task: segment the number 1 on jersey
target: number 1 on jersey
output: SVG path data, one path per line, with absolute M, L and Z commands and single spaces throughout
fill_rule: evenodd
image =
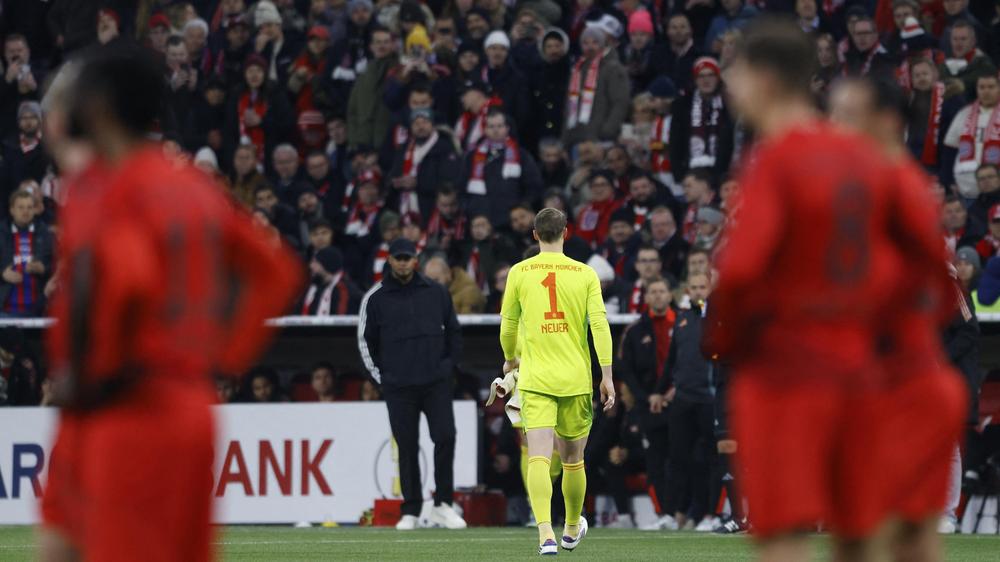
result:
M 548 288 L 550 305 L 550 310 L 544 313 L 544 318 L 547 320 L 563 320 L 565 316 L 564 312 L 558 310 L 556 287 L 556 276 L 555 272 L 550 272 L 541 283 L 541 285 Z

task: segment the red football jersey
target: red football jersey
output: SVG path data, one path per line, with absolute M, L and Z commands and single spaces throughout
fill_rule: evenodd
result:
M 798 126 L 762 143 L 742 176 L 740 193 L 718 262 L 720 276 L 711 309 L 721 317 L 721 329 L 710 337 L 714 350 L 745 361 L 781 358 L 782 372 L 806 377 L 817 373 L 871 374 L 877 334 L 875 319 L 896 289 L 903 261 L 899 248 L 899 214 L 907 211 L 895 168 L 873 142 L 823 121 Z
M 72 372 L 86 386 L 96 381 L 143 371 L 143 376 L 204 377 L 212 372 L 241 373 L 258 356 L 270 332 L 263 324 L 266 318 L 279 315 L 298 291 L 302 276 L 300 263 L 287 251 L 270 246 L 244 214 L 202 172 L 166 159 L 158 148 L 152 147 L 135 152 L 112 173 L 98 165 L 75 182 L 62 220 L 60 290 L 51 307 L 57 322 L 50 335 L 50 354 L 56 371 Z

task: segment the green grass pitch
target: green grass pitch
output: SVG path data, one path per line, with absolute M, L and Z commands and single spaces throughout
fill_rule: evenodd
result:
M 403 533 L 388 529 L 345 527 L 334 529 L 236 526 L 222 529 L 215 543 L 225 561 L 303 561 L 307 560 L 382 561 L 460 560 L 479 561 L 538 559 L 535 553 L 536 533 L 531 529 L 503 528 L 475 528 L 462 531 L 424 530 Z M 752 548 L 747 538 L 695 533 L 679 533 L 594 529 L 575 552 L 560 552 L 559 560 L 639 561 L 650 560 L 687 561 L 735 561 L 752 559 Z M 1000 561 L 1000 537 L 970 536 L 947 537 L 947 560 L 957 562 Z M 0 527 L 0 562 L 35 559 L 33 527 Z M 816 539 L 818 559 L 822 559 L 827 549 L 825 538 Z

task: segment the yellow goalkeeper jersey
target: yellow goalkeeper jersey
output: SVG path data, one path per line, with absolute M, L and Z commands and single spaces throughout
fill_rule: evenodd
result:
M 592 333 L 599 362 L 604 367 L 612 364 L 612 342 L 599 280 L 593 269 L 560 253 L 545 252 L 512 266 L 509 272 L 501 312 L 501 344 L 506 359 L 520 358 L 518 388 L 560 397 L 591 393 L 592 389 L 590 353 L 587 337 L 588 322 Z

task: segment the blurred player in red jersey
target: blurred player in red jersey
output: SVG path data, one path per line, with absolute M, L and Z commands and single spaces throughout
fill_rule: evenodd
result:
M 899 206 L 906 204 L 895 181 L 895 171 L 872 141 L 822 121 L 814 108 L 809 88 L 816 60 L 813 43 L 795 24 L 766 19 L 752 24 L 726 79 L 734 106 L 761 139 L 741 179 L 741 189 L 718 263 L 719 281 L 709 313 L 714 316 L 707 346 L 734 366 L 730 397 L 733 431 L 739 446 L 736 460 L 746 475 L 744 487 L 762 560 L 809 560 L 811 547 L 805 533 L 822 520 L 835 533 L 835 558 L 850 560 L 880 559 L 886 545 L 874 539 L 887 514 L 868 457 L 879 444 L 870 402 L 880 387 L 877 345 L 883 304 L 891 299 L 903 261 L 897 242 Z
M 49 101 L 54 154 L 60 162 L 80 144 L 91 146 L 95 160 L 72 180 L 61 224 L 59 289 L 50 311 L 57 321 L 49 336 L 49 354 L 61 415 L 42 507 L 45 528 L 41 541 L 41 559 L 201 561 L 212 558 L 210 522 L 214 427 L 210 406 L 215 400 L 211 374 L 243 372 L 266 345 L 269 335 L 262 322 L 284 310 L 300 286 L 300 268 L 294 257 L 264 241 L 249 219 L 196 169 L 167 160 L 159 147 L 143 140 L 159 112 L 163 85 L 155 63 L 136 52 L 102 51 L 72 65 Z
M 959 440 L 966 409 L 966 391 L 960 375 L 952 368 L 943 349 L 940 332 L 962 298 L 948 274 L 947 253 L 937 228 L 939 212 L 931 194 L 931 180 L 911 157 L 903 141 L 905 102 L 901 91 L 895 84 L 867 79 L 852 79 L 839 82 L 831 92 L 829 106 L 832 120 L 864 133 L 878 142 L 897 171 L 897 180 L 911 204 L 899 210 L 913 214 L 900 220 L 915 226 L 905 233 L 910 241 L 901 245 L 909 265 L 901 272 L 897 295 L 885 305 L 885 330 L 882 336 L 883 395 L 874 403 L 879 420 L 872 429 L 882 431 L 882 442 L 873 454 L 882 460 L 872 462 L 872 472 L 885 478 L 880 490 L 884 494 L 889 512 L 900 520 L 893 537 L 897 560 L 941 560 L 942 552 L 937 525 L 945 506 L 952 451 Z

